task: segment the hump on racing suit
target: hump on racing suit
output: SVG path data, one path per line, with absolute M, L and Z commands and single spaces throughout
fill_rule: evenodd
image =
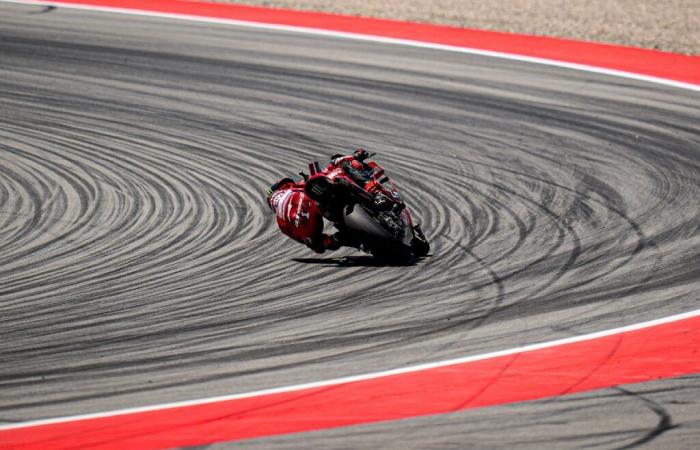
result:
M 341 246 L 335 237 L 323 233 L 323 218 L 317 203 L 304 192 L 304 182 L 296 183 L 290 179 L 284 179 L 271 187 L 268 193 L 268 205 L 275 212 L 278 226 L 283 233 L 296 241 L 306 245 L 317 253 L 322 253 L 326 250 L 335 250 Z

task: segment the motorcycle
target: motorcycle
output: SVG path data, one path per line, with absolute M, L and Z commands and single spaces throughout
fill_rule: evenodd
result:
M 335 224 L 339 231 L 350 238 L 356 244 L 355 246 L 379 259 L 390 260 L 408 260 L 428 255 L 431 247 L 419 226 L 414 224 L 411 214 L 403 201 L 396 185 L 385 173 L 384 169 L 375 160 L 369 160 L 374 154 L 362 161 L 364 171 L 360 172 L 341 166 L 329 171 L 321 171 L 318 161 L 309 165 L 310 175 L 301 174 L 306 179 L 305 192 L 318 203 L 321 210 L 326 218 Z

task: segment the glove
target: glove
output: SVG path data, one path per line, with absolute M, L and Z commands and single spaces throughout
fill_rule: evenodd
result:
M 359 161 L 363 161 L 367 159 L 371 156 L 365 149 L 361 148 L 357 150 L 356 150 L 353 155 Z
M 371 194 L 375 194 L 376 192 L 380 191 L 380 183 L 375 180 L 371 180 L 365 183 L 364 190 L 367 192 Z

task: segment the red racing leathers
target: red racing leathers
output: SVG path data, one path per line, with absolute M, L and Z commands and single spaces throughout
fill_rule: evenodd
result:
M 317 203 L 304 192 L 304 182 L 296 183 L 291 182 L 282 186 L 271 195 L 270 204 L 276 213 L 277 222 L 279 227 L 284 234 L 297 241 L 306 245 L 317 253 L 322 253 L 326 250 L 337 250 L 340 246 L 334 237 L 323 233 L 323 218 Z

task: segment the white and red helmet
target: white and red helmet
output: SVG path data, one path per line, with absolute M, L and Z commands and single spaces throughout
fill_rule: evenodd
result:
M 273 211 L 274 208 L 271 202 L 272 196 L 274 192 L 280 189 L 283 189 L 286 185 L 295 183 L 293 179 L 286 177 L 279 180 L 270 186 L 267 192 L 266 199 L 268 205 Z

